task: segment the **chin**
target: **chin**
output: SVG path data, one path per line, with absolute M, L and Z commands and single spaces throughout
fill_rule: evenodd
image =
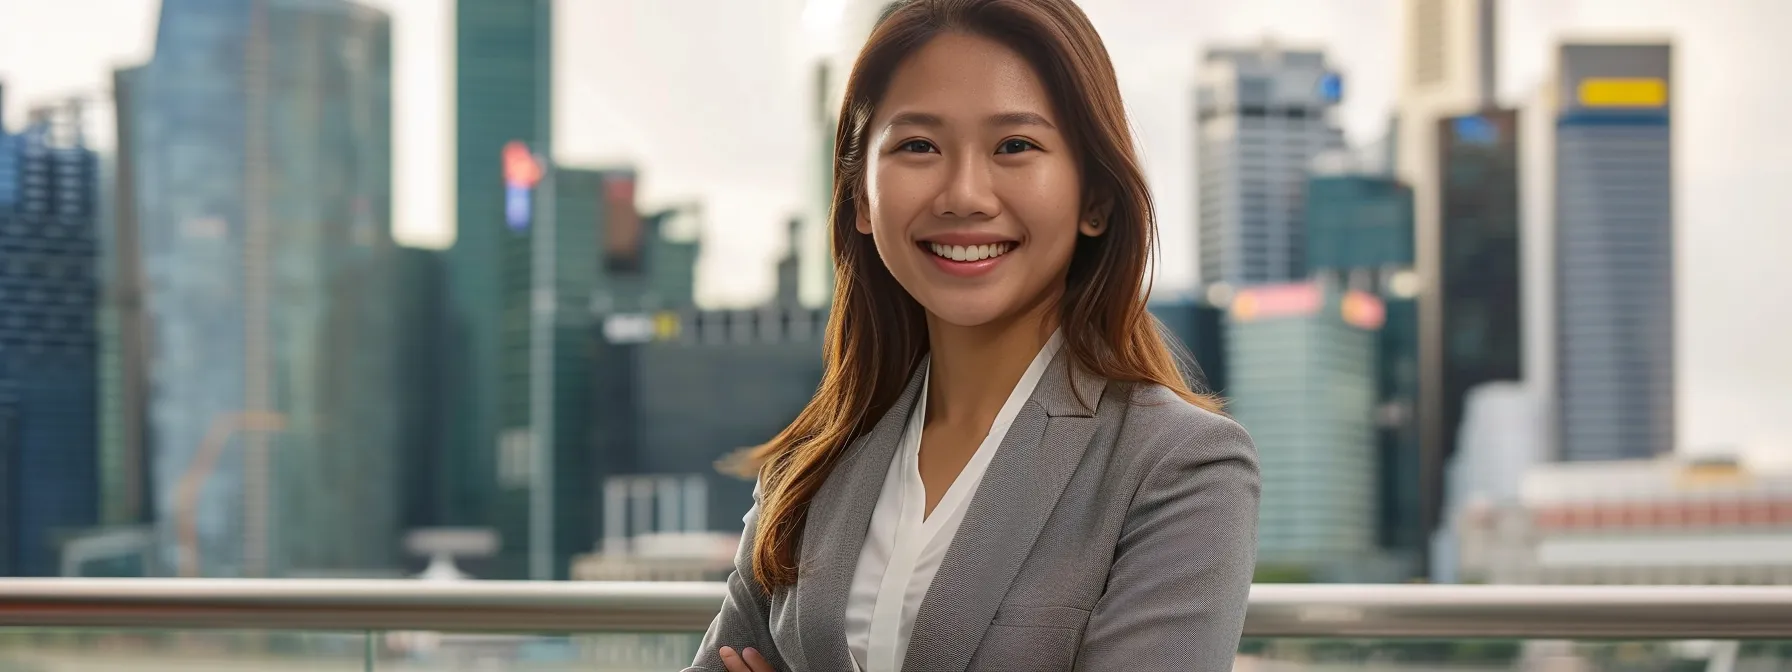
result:
M 935 319 L 955 327 L 974 328 L 1004 321 L 1018 312 L 1016 302 L 999 297 L 968 295 L 962 292 L 945 292 L 920 302 L 926 311 Z

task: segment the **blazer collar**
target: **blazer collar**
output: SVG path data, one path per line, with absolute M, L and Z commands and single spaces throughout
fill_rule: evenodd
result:
M 872 429 L 849 446 L 809 505 L 804 528 L 795 599 L 795 621 L 800 653 L 804 659 L 799 669 L 826 670 L 851 670 L 855 668 L 845 643 L 843 621 L 854 572 L 888 467 L 899 445 L 904 425 L 921 389 L 928 359 L 924 357 L 912 372 L 903 393 Z
M 1067 347 L 1060 349 L 1008 433 L 984 476 L 917 615 L 904 667 L 909 670 L 964 669 L 1078 465 L 1097 425 L 1095 413 L 1108 381 L 1077 366 Z M 849 447 L 811 503 L 805 525 L 794 614 L 803 670 L 853 670 L 842 622 L 854 574 L 881 488 L 911 409 L 918 400 L 926 357 L 912 373 L 904 392 L 872 429 Z

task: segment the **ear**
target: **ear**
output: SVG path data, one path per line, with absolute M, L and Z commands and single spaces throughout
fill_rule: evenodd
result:
M 1078 224 L 1078 229 L 1081 234 L 1090 237 L 1098 237 L 1108 230 L 1113 210 L 1113 200 L 1105 195 L 1096 195 L 1085 200 L 1087 204 L 1080 216 Z
M 867 214 L 869 210 L 867 206 L 866 199 L 862 191 L 855 194 L 852 203 L 854 211 L 855 223 L 855 228 L 859 233 L 868 235 L 872 233 L 872 225 Z

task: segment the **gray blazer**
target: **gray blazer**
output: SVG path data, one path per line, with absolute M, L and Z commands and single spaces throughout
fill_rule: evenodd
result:
M 1162 387 L 1113 383 L 1070 365 L 1068 349 L 1055 358 L 990 464 L 916 617 L 903 669 L 908 672 L 983 670 L 1230 671 L 1241 634 L 1255 557 L 1260 479 L 1254 446 L 1242 427 L 1227 418 L 1192 406 Z M 882 482 L 920 388 L 919 370 L 897 402 L 870 432 L 850 446 L 811 503 L 803 533 L 797 583 L 764 595 L 750 570 L 757 505 L 749 515 L 726 599 L 687 672 L 722 672 L 719 647 L 756 648 L 781 672 L 850 672 L 853 668 L 842 625 L 849 588 Z

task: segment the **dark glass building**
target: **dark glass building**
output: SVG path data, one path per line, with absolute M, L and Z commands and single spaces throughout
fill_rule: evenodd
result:
M 499 456 L 506 395 L 519 385 L 526 389 L 527 367 L 514 371 L 507 363 L 506 333 L 527 342 L 529 323 L 526 304 L 518 312 L 507 306 L 507 283 L 528 282 L 528 268 L 516 269 L 507 241 L 516 234 L 507 221 L 503 151 L 510 142 L 521 142 L 540 155 L 551 148 L 549 104 L 552 2 L 548 0 L 455 0 L 456 239 L 447 256 L 450 343 L 447 423 L 442 523 L 502 529 L 499 519 L 527 514 L 500 514 L 499 508 L 522 510 L 527 494 L 507 498 L 493 475 Z M 492 578 L 523 578 L 527 569 L 525 527 L 500 531 L 501 556 L 512 558 L 496 576 L 474 569 L 475 573 Z
M 23 131 L 12 135 L 0 127 L 0 307 L 0 422 L 0 531 L 0 575 L 53 576 L 60 573 L 60 540 L 99 523 L 97 337 L 94 318 L 98 308 L 97 251 L 98 159 L 85 144 L 79 102 L 35 110 Z
M 392 398 L 396 407 L 402 469 L 399 484 L 401 529 L 412 529 L 448 525 L 442 514 L 447 508 L 446 438 L 446 382 L 449 378 L 447 345 L 452 341 L 447 317 L 446 256 L 442 251 L 399 246 L 394 257 L 393 310 L 397 333 L 391 354 L 397 370 Z
M 751 504 L 752 482 L 720 472 L 717 463 L 741 450 L 768 441 L 791 422 L 814 394 L 822 375 L 822 340 L 826 310 L 774 306 L 756 310 L 610 315 L 598 336 L 597 384 L 603 394 L 594 395 L 595 441 L 607 461 L 608 474 L 700 477 L 708 483 L 707 518 L 710 530 L 739 533 L 741 518 Z
M 1437 125 L 1440 184 L 1438 230 L 1420 238 L 1436 246 L 1420 253 L 1431 255 L 1439 277 L 1433 279 L 1418 304 L 1420 373 L 1419 412 L 1425 530 L 1437 528 L 1444 466 L 1455 453 L 1465 400 L 1468 390 L 1486 382 L 1521 379 L 1520 230 L 1518 116 L 1515 110 L 1489 109 L 1476 114 L 1443 119 Z
M 1185 361 L 1180 362 L 1185 377 L 1193 388 L 1223 395 L 1229 393 L 1225 339 L 1224 309 L 1197 299 L 1179 299 L 1167 301 L 1154 301 L 1147 308 L 1163 326 L 1176 354 Z
M 1413 196 L 1410 188 L 1389 176 L 1344 174 L 1309 177 L 1306 185 L 1305 220 L 1307 244 L 1306 260 L 1308 273 L 1324 270 L 1353 270 L 1410 269 L 1413 264 Z

